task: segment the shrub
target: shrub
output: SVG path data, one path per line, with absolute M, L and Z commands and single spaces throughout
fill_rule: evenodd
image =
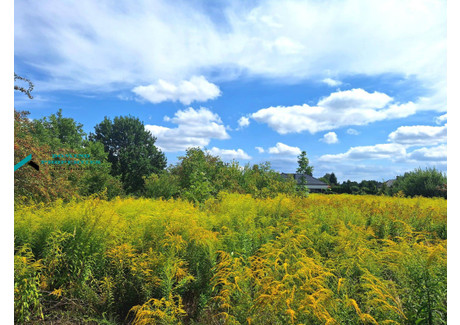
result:
M 399 191 L 403 191 L 406 196 L 415 196 L 419 195 L 427 197 L 442 197 L 447 198 L 447 177 L 442 172 L 438 171 L 434 168 L 426 168 L 425 170 L 418 168 L 411 172 L 407 172 L 402 176 L 398 176 L 391 189 L 391 193 L 396 193 Z
M 145 191 L 144 193 L 145 197 L 154 198 L 162 198 L 167 199 L 174 198 L 178 197 L 180 193 L 180 189 L 179 180 L 178 176 L 172 174 L 166 171 L 156 174 L 152 174 L 148 177 L 144 178 L 145 182 Z

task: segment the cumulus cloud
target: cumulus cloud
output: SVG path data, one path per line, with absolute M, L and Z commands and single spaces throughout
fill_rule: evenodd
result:
M 333 154 L 327 154 L 320 157 L 318 161 L 332 162 L 336 161 L 349 160 L 381 159 L 400 159 L 406 157 L 406 151 L 405 146 L 399 144 L 393 143 L 387 144 L 378 144 L 371 146 L 365 146 L 351 147 L 347 152 L 339 154 L 331 155 Z
M 346 130 L 347 134 L 352 135 L 358 135 L 361 133 L 355 129 L 351 128 L 350 128 Z
M 338 1 L 331 7 L 329 2 L 287 0 L 282 2 L 274 0 L 247 3 L 243 0 L 217 5 L 216 10 L 210 10 L 199 2 L 137 1 L 119 0 L 115 5 L 107 0 L 96 1 L 88 0 L 59 2 L 45 1 L 19 1 L 15 6 L 15 64 L 31 65 L 40 72 L 35 80 L 37 85 L 47 89 L 108 90 L 130 89 L 162 80 L 189 80 L 192 76 L 210 74 L 214 75 L 213 81 L 234 79 L 244 75 L 293 81 L 310 78 L 319 81 L 331 75 L 340 77 L 359 74 L 375 76 L 387 73 L 415 77 L 427 91 L 428 100 L 442 94 L 425 108 L 445 110 L 446 62 L 446 6 L 444 1 L 389 1 L 371 0 L 360 2 L 358 8 L 354 0 Z
M 229 137 L 223 124 L 219 116 L 208 109 L 203 107 L 197 110 L 190 107 L 186 109 L 177 111 L 173 118 L 165 116 L 164 120 L 179 125 L 175 128 L 171 128 L 157 125 L 145 125 L 145 128 L 153 134 L 157 139 L 156 145 L 163 151 L 168 152 L 183 151 L 190 147 L 198 146 L 201 147 L 207 146 L 212 139 L 228 139 Z
M 183 105 L 188 105 L 194 101 L 204 102 L 211 99 L 218 97 L 221 93 L 220 89 L 214 84 L 209 82 L 202 76 L 195 76 L 188 80 L 181 81 L 177 84 L 171 83 L 160 79 L 157 83 L 146 86 L 136 86 L 132 91 L 142 98 L 154 104 L 166 101 L 174 101 L 172 102 L 180 101 Z
M 319 140 L 328 144 L 332 144 L 340 142 L 339 141 L 337 135 L 335 132 L 328 132 Z
M 437 120 L 435 120 L 437 124 L 442 124 L 447 121 L 447 113 L 445 114 L 440 116 L 435 119 Z
M 298 166 L 297 158 L 294 156 L 286 156 L 276 155 L 270 157 L 270 163 L 272 168 L 277 171 L 282 172 L 288 173 L 295 172 Z
M 335 129 L 345 126 L 354 125 L 365 125 L 373 122 L 397 118 L 402 118 L 415 114 L 417 105 L 412 102 L 401 104 L 396 103 L 390 104 L 392 98 L 383 93 L 377 92 L 369 93 L 362 89 L 353 89 L 351 90 L 334 92 L 319 101 L 316 106 L 302 105 L 269 107 L 261 109 L 251 115 L 254 120 L 266 124 L 280 134 L 293 133 L 298 133 L 306 130 L 313 134 L 317 132 Z
M 270 154 L 281 155 L 299 155 L 302 153 L 301 152 L 300 148 L 296 147 L 292 147 L 287 145 L 280 142 L 278 142 L 275 147 L 272 147 L 268 149 L 268 151 Z
M 435 147 L 426 148 L 426 147 L 412 151 L 408 156 L 409 159 L 416 161 L 429 161 L 440 162 L 447 161 L 447 145 L 443 144 Z
M 322 82 L 332 87 L 338 86 L 342 84 L 342 82 L 338 80 L 335 80 L 330 78 L 326 78 L 322 80 Z
M 245 116 L 241 117 L 238 121 L 239 129 L 246 127 L 250 125 L 250 121 L 248 117 L 243 117 Z
M 391 143 L 352 147 L 346 153 L 334 154 L 327 154 L 320 157 L 318 161 L 325 162 L 336 162 L 362 160 L 373 160 L 384 159 L 400 162 L 430 162 L 445 163 L 447 159 L 447 148 L 446 144 L 447 138 L 447 125 L 440 127 L 432 126 L 418 125 L 416 126 L 403 126 L 394 131 L 389 135 L 388 139 Z M 423 147 L 409 152 L 410 147 L 418 147 Z
M 265 149 L 264 151 L 264 148 L 257 146 L 254 148 L 260 153 L 264 153 Z
M 434 126 L 418 125 L 413 126 L 402 126 L 397 129 L 389 134 L 388 141 L 401 144 L 408 146 L 429 146 L 438 144 L 443 143 L 447 141 L 447 125 L 442 126 L 438 127 Z
M 221 157 L 221 159 L 226 160 L 232 160 L 234 159 L 249 160 L 253 158 L 250 156 L 245 152 L 241 149 L 233 150 L 235 149 L 221 149 L 214 147 L 212 149 L 208 150 L 211 155 Z
M 407 171 L 414 170 L 411 167 L 407 168 L 403 165 L 393 164 L 391 169 L 386 165 L 379 165 L 378 161 L 374 161 L 363 163 L 356 161 L 346 162 L 348 161 L 338 162 L 334 162 L 329 163 L 323 162 L 314 164 L 317 175 L 325 175 L 323 174 L 334 172 L 339 182 L 347 181 L 348 180 L 360 182 L 362 180 L 375 180 L 380 181 L 395 178 L 396 175 L 402 175 Z
M 371 93 L 359 88 L 355 89 L 335 92 L 324 98 L 319 101 L 317 105 L 321 107 L 336 109 L 361 109 L 372 108 L 376 109 L 383 108 L 387 104 L 393 100 L 391 97 L 383 93 L 375 91 Z

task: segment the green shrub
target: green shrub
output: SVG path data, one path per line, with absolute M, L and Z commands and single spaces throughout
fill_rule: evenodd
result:
M 398 176 L 391 189 L 391 194 L 403 191 L 406 196 L 416 196 L 418 195 L 426 197 L 442 197 L 447 198 L 447 177 L 442 172 L 438 171 L 434 168 L 426 168 L 425 170 L 418 168 L 413 171 L 405 173 L 403 176 Z
M 152 174 L 144 179 L 145 181 L 145 191 L 144 193 L 145 197 L 154 198 L 161 198 L 168 199 L 177 197 L 180 193 L 179 179 L 176 175 L 172 175 L 171 173 L 165 171 L 158 174 Z

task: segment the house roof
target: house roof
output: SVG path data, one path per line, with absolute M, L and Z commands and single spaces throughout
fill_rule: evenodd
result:
M 281 177 L 282 176 L 286 178 L 292 175 L 297 182 L 298 183 L 302 182 L 301 181 L 302 176 L 304 176 L 306 181 L 307 186 L 310 185 L 315 185 L 328 187 L 328 184 L 317 179 L 309 175 L 305 174 L 301 175 L 303 174 L 285 173 L 281 173 Z
M 396 180 L 397 179 L 392 179 L 385 182 L 385 183 L 388 187 L 392 187 L 394 183 Z

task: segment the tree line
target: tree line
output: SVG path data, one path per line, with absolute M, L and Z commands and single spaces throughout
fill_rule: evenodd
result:
M 406 196 L 443 197 L 447 199 L 447 178 L 445 174 L 433 167 L 423 169 L 419 167 L 412 171 L 404 173 L 404 175 L 396 176 L 396 179 L 385 182 L 381 182 L 373 180 L 363 180 L 359 182 L 349 180 L 339 183 L 334 173 L 328 173 L 318 179 L 330 185 L 329 193 L 342 193 L 364 195 L 364 194 L 375 195 Z
M 176 164 L 167 167 L 167 161 L 163 152 L 155 146 L 156 139 L 138 118 L 131 116 L 121 116 L 111 119 L 107 117 L 94 127 L 94 131 L 87 134 L 83 131 L 83 125 L 68 117 L 64 117 L 60 108 L 57 113 L 40 119 L 31 120 L 27 111 L 14 111 L 14 154 L 15 164 L 32 153 L 34 161 L 50 160 L 53 155 L 61 154 L 85 154 L 102 163 L 95 166 L 80 169 L 64 168 L 53 169 L 41 164 L 39 171 L 25 167 L 18 169 L 14 174 L 15 201 L 49 202 L 60 198 L 66 200 L 79 196 L 102 195 L 109 199 L 119 196 L 139 196 L 169 199 L 180 197 L 200 203 L 222 191 L 252 194 L 255 197 L 272 197 L 280 193 L 304 196 L 308 194 L 308 185 L 304 177 L 298 185 L 293 179 L 286 179 L 272 169 L 269 162 L 243 166 L 234 161 L 228 163 L 198 147 L 189 148 Z M 339 184 L 334 173 L 326 174 L 319 179 L 330 185 L 330 193 L 405 195 L 439 196 L 447 198 L 447 177 L 435 169 L 418 169 L 397 178 L 391 188 L 382 182 L 372 181 L 353 182 L 349 180 Z M 304 150 L 298 157 L 298 173 L 312 176 L 313 169 Z M 29 83 L 27 88 L 15 85 L 15 90 L 22 92 L 32 99 L 33 84 L 27 79 L 15 75 L 15 79 Z
M 119 196 L 128 196 L 161 197 L 165 199 L 181 197 L 200 203 L 222 191 L 249 193 L 256 197 L 274 196 L 280 193 L 304 195 L 293 180 L 286 180 L 266 163 L 242 166 L 236 161 L 228 163 L 200 148 L 189 148 L 176 164 L 168 167 L 165 155 L 155 145 L 156 138 L 147 130 L 139 119 L 131 116 L 106 118 L 94 127 L 94 131 L 87 135 L 83 130 L 83 125 L 62 115 L 62 109 L 55 114 L 39 119 L 31 120 L 27 111 L 15 111 L 15 164 L 31 153 L 36 162 L 53 159 L 62 159 L 50 157 L 84 154 L 100 161 L 100 165 L 75 170 L 67 166 L 55 169 L 41 163 L 39 171 L 26 167 L 18 169 L 14 174 L 15 184 L 15 199 L 20 201 L 47 202 L 60 198 L 66 200 L 79 196 L 83 197 L 95 194 L 104 195 L 109 199 Z

